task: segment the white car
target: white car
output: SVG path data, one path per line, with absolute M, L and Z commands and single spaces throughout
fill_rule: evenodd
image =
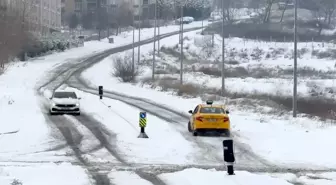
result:
M 62 113 L 62 114 L 66 113 L 80 115 L 80 104 L 79 100 L 80 100 L 74 91 L 56 90 L 50 99 L 50 114 L 53 115 L 58 113 Z
M 194 18 L 192 17 L 183 17 L 182 20 L 183 24 L 188 24 L 194 21 Z M 176 23 L 179 24 L 180 22 L 180 18 L 178 19 L 176 19 Z

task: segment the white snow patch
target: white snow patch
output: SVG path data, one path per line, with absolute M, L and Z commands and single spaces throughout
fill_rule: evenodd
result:
M 170 185 L 205 185 L 203 184 L 220 185 L 224 184 L 227 185 L 246 185 L 244 184 L 253 185 L 267 184 L 278 185 L 292 185 L 285 180 L 278 178 L 276 178 L 265 175 L 260 175 L 254 174 L 244 171 L 236 171 L 234 176 L 229 176 L 225 171 L 207 170 L 198 169 L 192 168 L 194 169 L 187 169 L 179 172 L 173 173 L 164 174 L 160 175 L 160 178 L 167 182 Z
M 153 185 L 152 183 L 148 181 L 143 179 L 133 172 L 127 171 L 113 171 L 108 174 L 109 178 L 111 178 L 112 183 L 120 185 L 128 185 L 132 184 L 137 185 Z
M 0 168 L 0 185 L 10 185 L 13 181 L 15 179 L 19 181 L 24 185 L 61 185 L 59 184 L 66 185 L 90 185 L 91 183 L 87 175 L 85 170 L 80 167 L 76 166 L 71 166 L 73 165 L 67 163 L 63 163 L 58 165 L 50 163 L 51 164 L 41 164 L 34 166 L 17 167 L 13 166 L 8 166 Z

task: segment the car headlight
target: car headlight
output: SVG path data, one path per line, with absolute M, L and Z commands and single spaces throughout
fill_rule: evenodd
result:
M 53 102 L 52 105 L 53 106 L 55 106 L 57 104 Z
M 76 103 L 76 106 L 79 106 L 79 103 Z

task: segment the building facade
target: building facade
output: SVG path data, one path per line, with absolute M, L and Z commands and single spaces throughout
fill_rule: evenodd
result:
M 61 0 L 0 0 L 2 7 L 6 7 L 6 11 L 16 11 L 24 17 L 25 21 L 29 21 L 29 29 L 34 32 L 38 32 L 42 34 L 47 34 L 53 31 L 59 31 L 61 28 Z
M 62 18 L 61 21 L 63 26 L 68 18 L 69 19 L 70 16 L 74 13 L 75 13 L 75 0 L 61 0 L 61 17 Z
M 74 0 L 75 2 L 75 12 L 79 14 L 82 13 L 87 12 L 96 13 L 96 12 L 98 8 L 99 2 L 103 7 L 109 4 L 107 3 L 111 1 L 109 0 Z

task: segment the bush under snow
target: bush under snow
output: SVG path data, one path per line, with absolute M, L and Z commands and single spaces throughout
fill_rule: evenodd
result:
M 137 65 L 133 65 L 132 56 L 131 54 L 127 54 L 123 56 L 116 56 L 112 58 L 113 62 L 113 73 L 112 71 L 113 76 L 120 78 L 123 82 L 134 82 L 137 76 L 141 75 L 141 71 Z

